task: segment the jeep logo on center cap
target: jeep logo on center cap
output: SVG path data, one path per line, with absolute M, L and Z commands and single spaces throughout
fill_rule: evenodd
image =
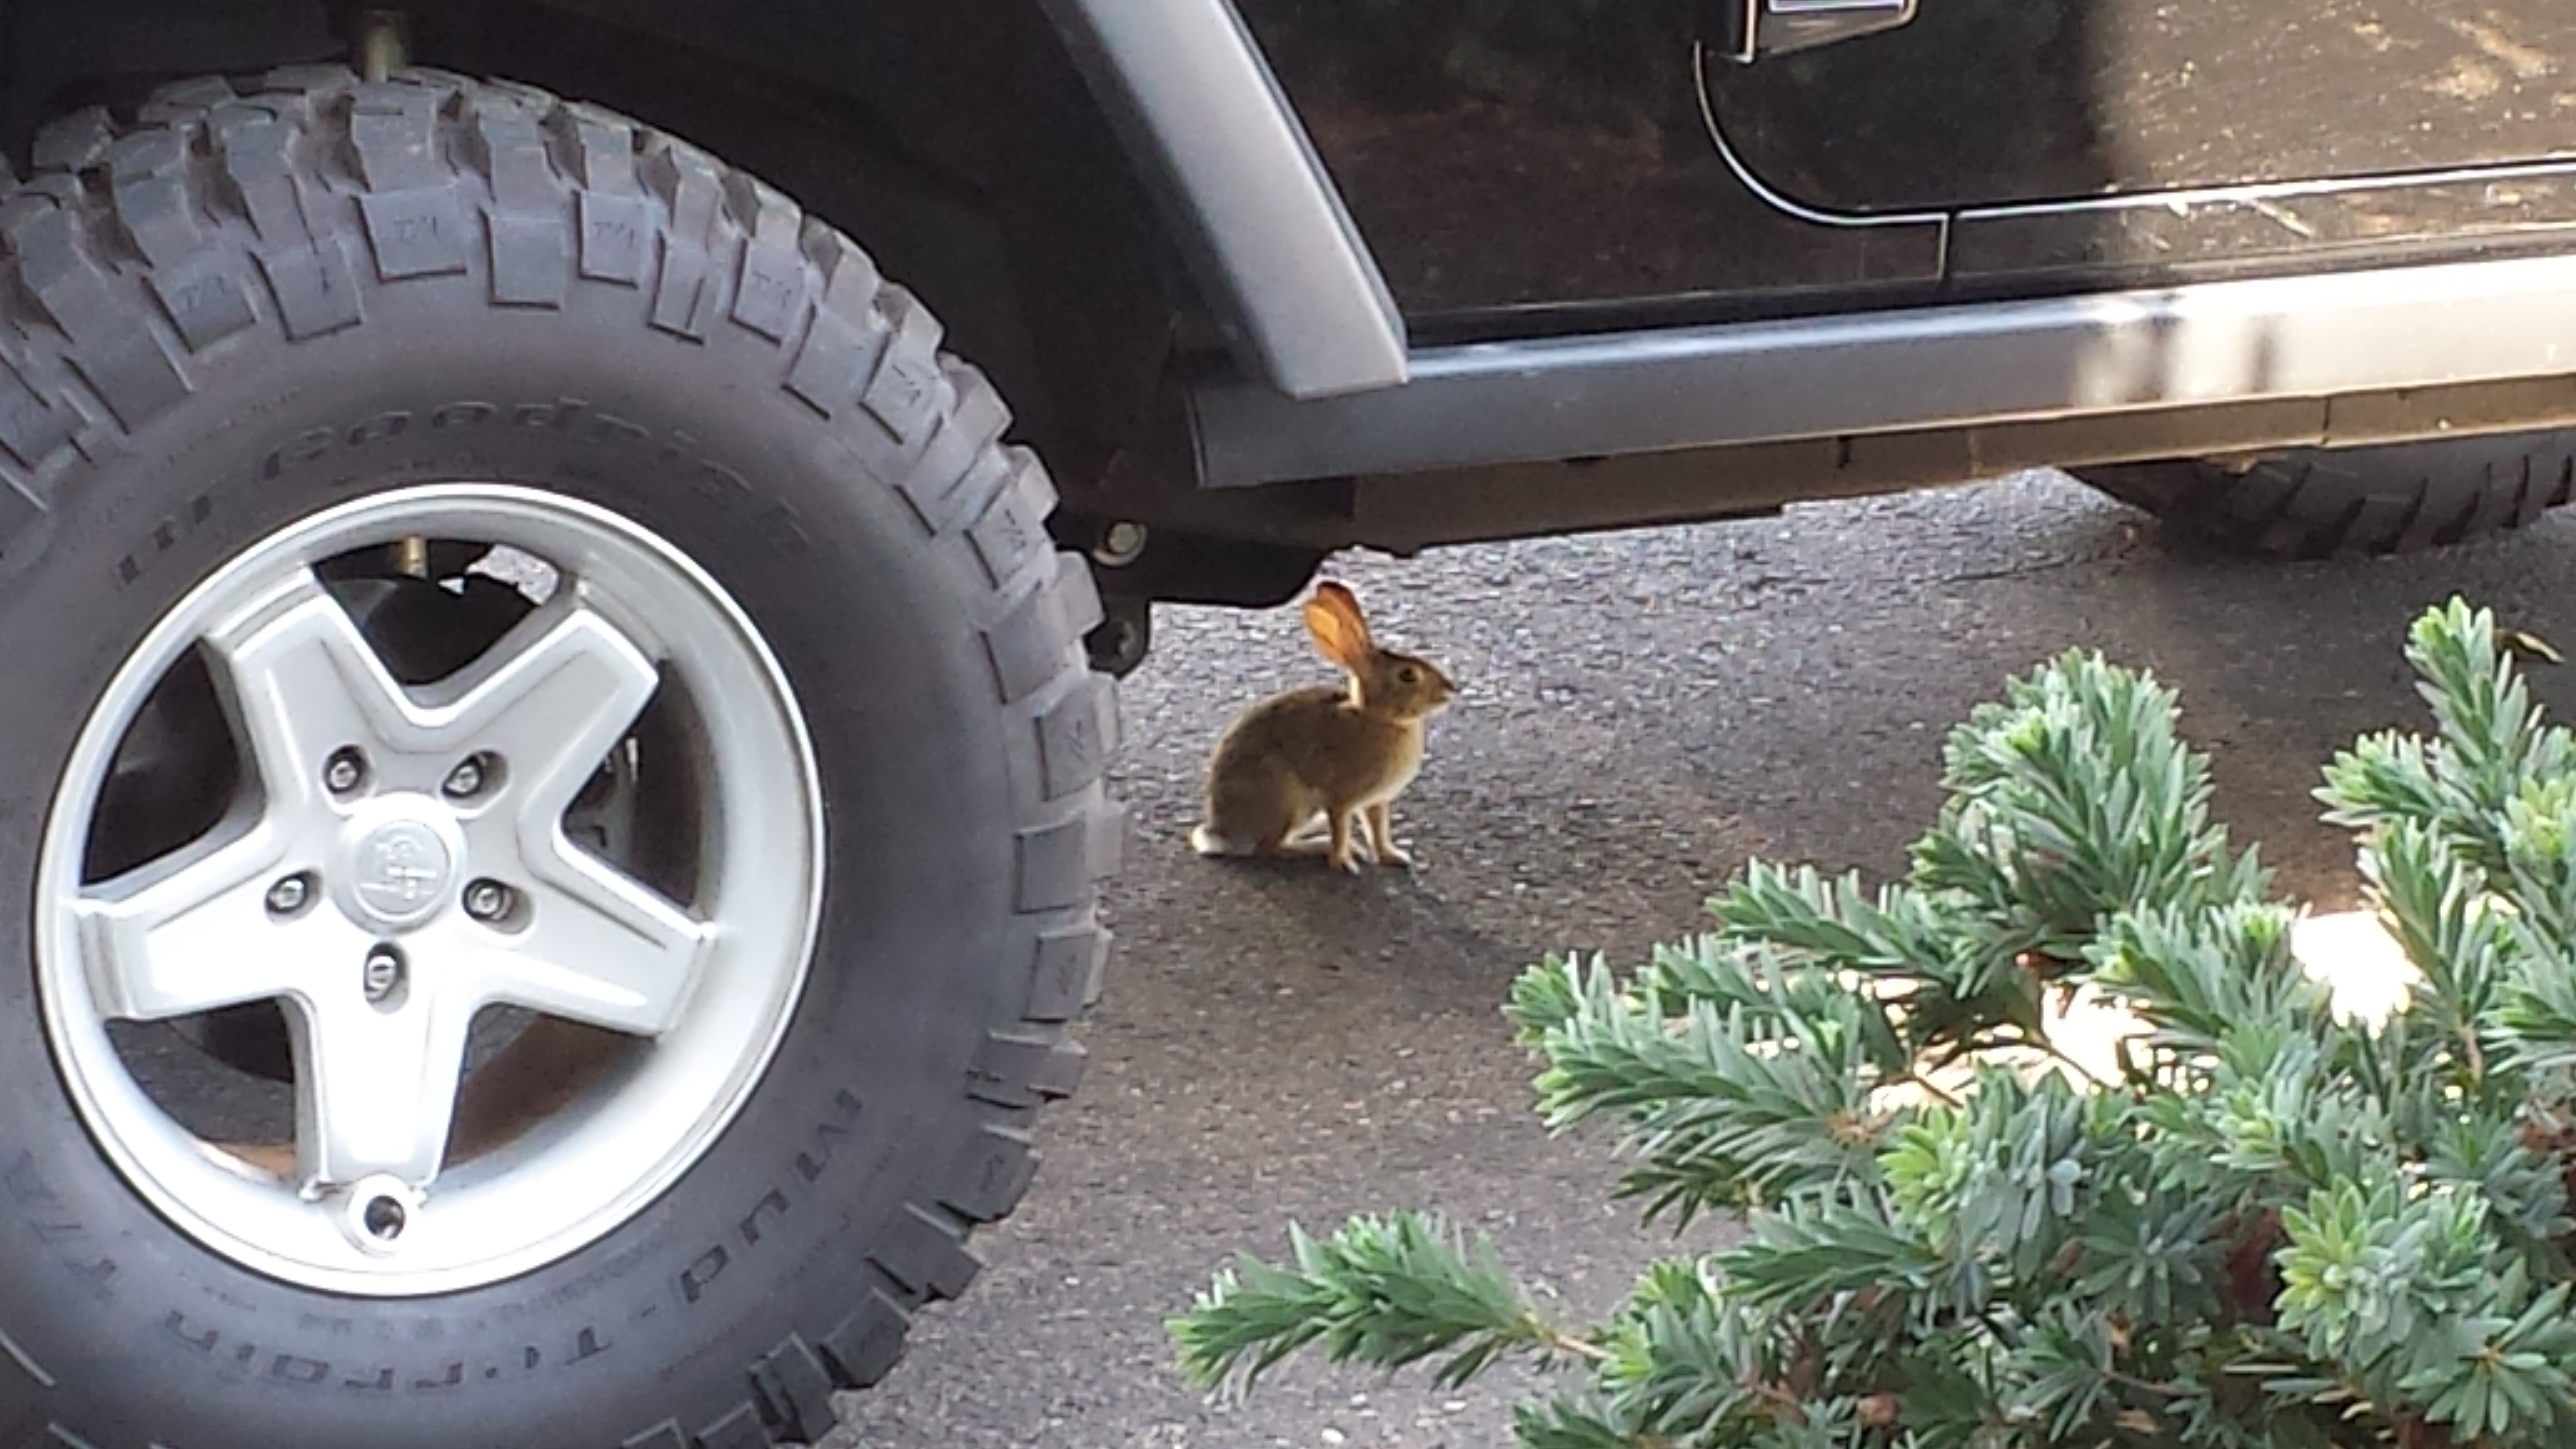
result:
M 371 829 L 359 841 L 353 862 L 355 892 L 365 912 L 386 925 L 406 924 L 432 912 L 446 896 L 453 865 L 445 842 L 427 825 L 415 820 L 393 820 Z

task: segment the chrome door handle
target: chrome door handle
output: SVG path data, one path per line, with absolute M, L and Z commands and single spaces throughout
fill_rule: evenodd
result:
M 1728 55 L 1740 63 L 1811 49 L 1900 27 L 1913 20 L 1919 0 L 1742 0 L 1728 7 Z

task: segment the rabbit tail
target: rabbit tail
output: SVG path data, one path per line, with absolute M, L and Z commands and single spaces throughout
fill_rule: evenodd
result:
M 1256 842 L 1218 834 L 1210 825 L 1201 823 L 1192 830 L 1189 842 L 1198 854 L 1209 857 L 1250 855 L 1255 853 Z

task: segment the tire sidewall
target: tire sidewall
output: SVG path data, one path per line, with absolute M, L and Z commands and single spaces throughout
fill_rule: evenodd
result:
M 0 946 L 31 966 L 0 978 L 0 1330 L 79 1398 L 68 1427 L 103 1446 L 178 1441 L 197 1449 L 272 1449 L 304 1443 L 445 1444 L 586 1442 L 644 1428 L 602 1416 L 644 1411 L 614 1389 L 666 1381 L 675 1395 L 649 1416 L 718 1411 L 742 1398 L 742 1369 L 798 1322 L 819 1333 L 836 1310 L 816 1293 L 864 1280 L 864 1247 L 903 1215 L 944 1144 L 974 1141 L 980 1121 L 962 1083 L 988 1024 L 1017 1016 L 1006 973 L 971 967 L 1021 958 L 1027 939 L 1013 924 L 1010 741 L 971 603 L 983 587 L 962 549 L 935 547 L 893 479 L 922 441 L 829 430 L 771 385 L 776 352 L 729 328 L 705 343 L 638 331 L 631 301 L 590 288 L 557 313 L 496 311 L 462 278 L 376 293 L 365 327 L 236 359 L 149 427 L 58 484 L 41 539 L 0 562 L 0 657 L 11 661 L 15 687 L 0 693 L 1 887 L 29 905 L 41 824 L 82 719 L 128 650 L 195 583 L 257 540 L 319 509 L 415 482 L 468 479 L 530 485 L 611 508 L 680 548 L 734 596 L 786 669 L 816 746 L 825 800 L 826 890 L 816 961 L 779 1054 L 729 1130 L 683 1179 L 633 1221 L 566 1259 L 512 1281 L 429 1300 L 353 1302 L 271 1281 L 210 1253 L 153 1214 L 91 1145 L 56 1076 L 36 1000 L 28 915 L 0 918 Z

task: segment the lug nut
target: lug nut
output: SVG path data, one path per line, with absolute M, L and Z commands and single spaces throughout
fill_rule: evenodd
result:
M 398 949 L 388 944 L 379 944 L 369 951 L 364 961 L 362 982 L 366 999 L 372 1004 L 384 1004 L 403 984 L 405 968 L 404 958 Z
M 1093 552 L 1094 561 L 1108 567 L 1122 567 L 1134 563 L 1144 552 L 1149 540 L 1149 532 L 1145 525 L 1130 521 L 1116 521 L 1107 526 Z
M 485 757 L 477 753 L 461 761 L 452 769 L 441 786 L 442 793 L 451 799 L 464 799 L 480 793 L 486 785 L 489 773 Z
M 281 878 L 272 884 L 266 893 L 265 902 L 269 913 L 280 916 L 291 915 L 301 910 L 311 897 L 311 883 L 307 875 L 300 873 Z
M 337 1223 L 342 1233 L 360 1251 L 379 1258 L 393 1253 L 409 1229 L 412 1215 L 426 1209 L 422 1191 L 392 1176 L 379 1173 L 331 1189 Z
M 367 779 L 367 765 L 364 753 L 352 745 L 335 751 L 328 759 L 324 767 L 323 778 L 327 788 L 333 793 L 345 795 L 357 790 Z
M 380 1241 L 390 1242 L 399 1237 L 407 1225 L 407 1213 L 402 1203 L 391 1195 L 376 1196 L 368 1201 L 362 1212 L 363 1226 L 369 1234 Z
M 473 881 L 465 889 L 463 903 L 466 913 L 475 920 L 487 923 L 499 921 L 508 915 L 514 903 L 514 894 L 510 887 L 500 882 L 486 878 Z

